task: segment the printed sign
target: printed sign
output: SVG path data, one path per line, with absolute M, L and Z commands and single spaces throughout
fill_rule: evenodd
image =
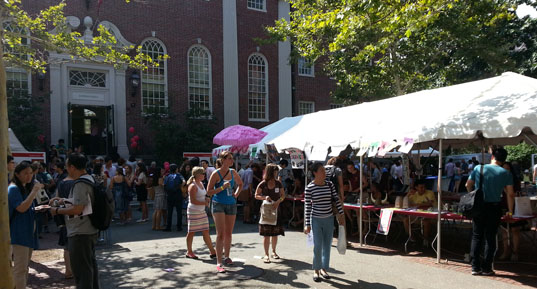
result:
M 302 151 L 296 148 L 289 148 L 291 149 L 287 149 L 287 151 L 290 155 L 292 169 L 303 169 L 304 167 L 304 155 Z
M 378 224 L 377 230 L 376 232 L 377 234 L 388 235 L 390 227 L 393 214 L 393 210 L 389 209 L 382 209 L 380 215 L 380 220 Z
M 275 163 L 279 162 L 279 155 L 277 150 L 274 144 L 265 144 L 265 149 L 268 156 L 268 159 L 269 163 Z
M 368 157 L 374 157 L 376 156 L 379 149 L 380 142 L 379 144 L 379 142 L 376 142 L 372 143 L 369 150 Z
M 363 156 L 364 156 L 366 152 L 367 152 L 369 148 L 369 144 L 365 143 L 363 143 L 360 145 L 360 149 L 357 154 L 358 157 Z
M 379 147 L 378 152 L 378 156 L 383 157 L 385 156 L 388 151 L 385 149 L 387 148 L 389 144 L 388 142 L 382 141 L 381 145 Z
M 401 146 L 398 150 L 399 152 L 403 153 L 408 154 L 412 148 L 414 143 L 414 140 L 411 138 L 407 138 L 405 137 Z
M 255 146 L 253 147 L 252 147 L 251 151 L 250 160 L 254 160 L 257 156 L 257 147 Z

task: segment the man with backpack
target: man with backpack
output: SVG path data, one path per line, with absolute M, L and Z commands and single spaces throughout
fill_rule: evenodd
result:
M 106 192 L 98 188 L 93 177 L 87 174 L 86 169 L 87 160 L 85 156 L 79 153 L 74 153 L 68 156 L 66 167 L 69 177 L 75 180 L 68 199 L 55 198 L 51 200 L 52 204 L 59 202 L 61 206 L 55 206 L 51 208 L 52 215 L 64 215 L 66 224 L 68 240 L 68 249 L 71 262 L 72 271 L 74 276 L 77 289 L 85 288 L 92 289 L 99 289 L 98 270 L 95 254 L 95 247 L 99 230 L 104 230 L 109 226 L 113 208 L 107 200 Z
M 167 198 L 167 225 L 164 231 L 170 232 L 171 230 L 173 215 L 173 211 L 175 207 L 177 216 L 177 231 L 182 231 L 182 213 L 183 197 L 182 187 L 186 186 L 186 182 L 181 174 L 177 172 L 178 165 L 174 164 L 171 164 L 169 169 L 170 171 L 169 175 L 166 176 L 164 180 L 164 188 Z

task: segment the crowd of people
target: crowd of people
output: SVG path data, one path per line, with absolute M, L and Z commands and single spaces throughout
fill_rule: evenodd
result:
M 7 157 L 10 183 L 8 190 L 12 250 L 13 274 L 17 288 L 25 288 L 32 251 L 39 248 L 40 235 L 49 232 L 48 224 L 53 218 L 59 230 L 58 244 L 64 248 L 65 278 L 74 278 L 78 288 L 99 288 L 98 273 L 95 250 L 98 240 L 111 238 L 107 231 L 101 232 L 94 224 L 87 209 L 96 198 L 96 188 L 103 187 L 114 204 L 114 217 L 120 227 L 133 222 L 132 202 L 137 201 L 142 216 L 135 223 L 149 222 L 148 199 L 153 203 L 152 230 L 172 231 L 175 208 L 177 232 L 183 230 L 183 210 L 186 209 L 188 231 L 186 236 L 187 258 L 198 259 L 192 248 L 195 233 L 201 232 L 212 259 L 216 259 L 216 272 L 226 273 L 226 266 L 234 265 L 230 255 L 234 225 L 236 221 L 238 202 L 243 204 L 243 222 L 247 224 L 258 223 L 264 250 L 263 262 L 267 263 L 280 258 L 277 252 L 278 236 L 285 236 L 283 224 L 290 221 L 290 225 L 304 229 L 304 234 L 314 230 L 313 266 L 313 281 L 330 278 L 327 272 L 330 260 L 330 252 L 335 222 L 346 226 L 349 235 L 360 220 L 354 210 L 343 209 L 343 203 L 359 203 L 361 181 L 366 203 L 383 204 L 389 203 L 402 193 L 408 195 L 409 205 L 419 207 L 433 207 L 437 204 L 435 194 L 426 189 L 425 181 L 419 178 L 419 170 L 408 158 L 388 163 L 368 162 L 358 166 L 345 156 L 333 157 L 325 165 L 319 162 L 310 164 L 307 182 L 303 169 L 292 169 L 284 158 L 277 164 L 265 164 L 251 161 L 243 165 L 235 162 L 233 154 L 227 151 L 220 154 L 213 167 L 206 161 L 195 158 L 184 161 L 181 165 L 165 163 L 160 168 L 155 161 L 148 166 L 132 157 L 127 160 L 113 156 L 99 157 L 89 160 L 79 152 L 69 152 L 61 147 L 61 141 L 47 164 L 23 162 L 15 164 L 13 158 Z M 496 185 L 490 206 L 494 216 L 474 223 L 474 237 L 472 248 L 475 261 L 483 238 L 490 242 L 490 219 L 496 220 L 497 210 L 502 210 L 501 196 L 496 196 L 496 191 L 504 192 L 503 210 L 513 214 L 512 196 L 520 191 L 520 182 L 514 172 L 509 177 Z M 445 168 L 446 174 L 450 179 L 450 190 L 456 192 L 465 175 L 468 179 L 466 186 L 469 190 L 481 182 L 476 172 L 481 166 L 476 162 L 454 164 L 450 159 Z M 492 163 L 506 171 L 515 171 L 502 153 L 495 152 Z M 512 248 L 504 247 L 502 259 L 509 255 L 516 259 L 518 251 L 518 234 L 514 225 Z M 213 218 L 216 229 L 216 238 L 214 246 L 209 231 L 209 215 Z M 430 223 L 424 222 L 424 246 L 430 243 Z M 487 164 L 484 171 L 486 181 L 489 174 L 508 175 L 501 171 L 494 172 Z M 474 271 L 489 270 L 488 263 L 474 263 Z M 286 197 L 304 198 L 304 202 L 284 202 Z M 409 231 L 408 218 L 404 228 Z M 484 259 L 489 262 L 490 253 Z

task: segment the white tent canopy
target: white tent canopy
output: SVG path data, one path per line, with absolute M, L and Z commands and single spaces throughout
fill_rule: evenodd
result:
M 402 144 L 406 139 L 414 143 L 431 144 L 438 142 L 439 158 L 439 167 L 442 167 L 442 146 L 447 144 L 452 146 L 465 145 L 477 140 L 477 144 L 513 144 L 525 139 L 536 146 L 537 140 L 537 80 L 514 73 L 508 72 L 499 76 L 447 87 L 417 92 L 397 97 L 306 115 L 295 127 L 271 141 L 279 149 L 284 149 L 289 147 L 304 148 L 312 146 L 337 148 L 347 145 L 365 150 L 374 144 L 378 146 L 381 142 Z M 440 262 L 441 250 L 441 214 L 438 214 L 437 229 L 437 262 Z M 437 207 L 441 208 L 441 189 L 439 189 Z M 439 170 L 438 187 L 441 188 L 442 172 Z M 361 186 L 360 205 L 363 191 Z M 362 218 L 362 210 L 360 206 L 360 218 Z M 360 236 L 363 231 L 360 223 Z
M 515 143 L 523 139 L 537 142 L 535 135 L 537 128 L 537 80 L 514 73 L 508 72 L 496 77 L 442 88 L 417 92 L 393 98 L 305 115 L 294 127 L 271 141 L 279 150 L 291 147 L 301 148 L 318 145 L 337 147 L 342 147 L 349 144 L 356 148 L 376 142 L 397 140 L 401 141 L 405 138 L 410 138 L 416 143 L 431 143 L 443 138 L 445 144 L 464 144 L 477 139 L 481 135 L 490 143 Z
M 14 133 L 11 128 L 8 128 L 9 136 L 9 142 L 10 148 L 12 152 L 27 152 L 27 151 L 18 139 Z
M 259 142 L 255 144 L 250 145 L 248 151 L 251 152 L 253 148 L 256 148 L 257 152 L 264 151 L 265 149 L 264 145 L 267 143 L 270 143 L 271 140 L 285 132 L 291 128 L 295 125 L 301 120 L 303 116 L 298 116 L 294 117 L 286 117 L 278 121 L 259 129 L 267 133 L 267 135 Z M 213 156 L 217 156 L 220 152 L 228 150 L 232 147 L 228 145 L 224 145 L 213 149 L 212 154 Z

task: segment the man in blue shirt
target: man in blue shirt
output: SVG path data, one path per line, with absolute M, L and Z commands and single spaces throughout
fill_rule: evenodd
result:
M 473 230 L 471 247 L 472 269 L 472 275 L 483 275 L 487 276 L 494 275 L 492 268 L 492 264 L 496 248 L 496 236 L 499 224 L 502 216 L 500 202 L 502 193 L 505 188 L 507 194 L 508 212 L 506 217 L 511 217 L 513 212 L 514 204 L 514 200 L 513 179 L 510 172 L 502 167 L 507 157 L 507 151 L 502 148 L 493 150 L 493 156 L 490 165 L 479 165 L 473 169 L 466 184 L 467 191 L 472 191 L 473 187 L 479 188 L 481 181 L 484 198 L 484 205 L 480 214 L 473 219 Z M 485 258 L 483 264 L 481 261 L 481 253 L 484 240 L 486 244 Z M 483 176 L 480 175 L 482 166 L 483 166 Z

